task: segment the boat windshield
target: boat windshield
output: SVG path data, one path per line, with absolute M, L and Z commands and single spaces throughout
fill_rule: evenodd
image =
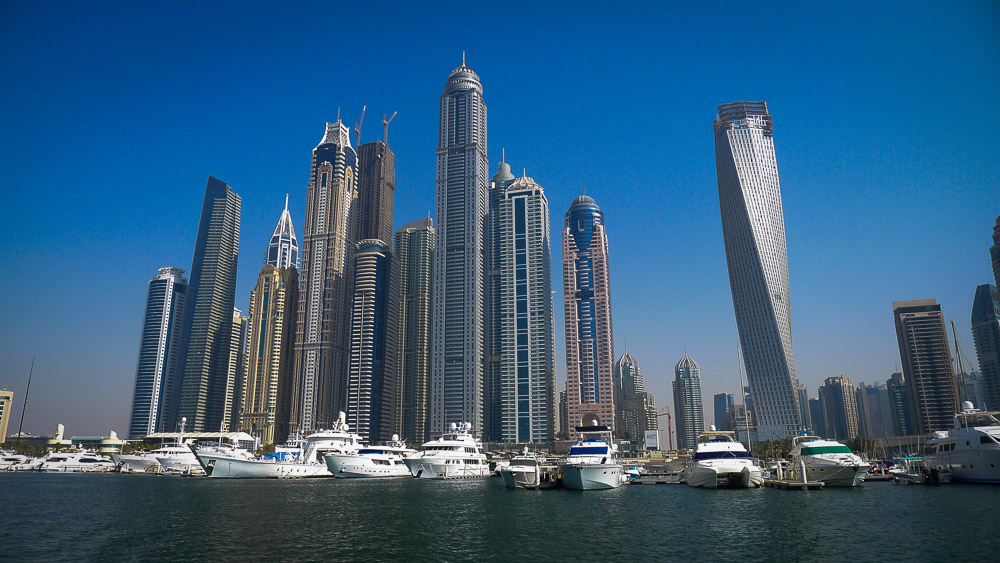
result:
M 834 453 L 845 453 L 849 454 L 853 452 L 846 445 L 837 445 L 833 446 L 809 446 L 801 448 L 801 455 L 814 455 Z
M 608 453 L 608 446 L 575 446 L 570 449 L 569 456 L 582 455 L 604 455 Z
M 357 453 L 361 455 L 366 454 L 383 454 L 387 453 L 383 450 L 377 449 L 362 449 Z
M 699 461 L 713 459 L 734 459 L 741 458 L 750 459 L 750 454 L 745 451 L 718 451 L 714 452 L 696 452 L 695 459 Z

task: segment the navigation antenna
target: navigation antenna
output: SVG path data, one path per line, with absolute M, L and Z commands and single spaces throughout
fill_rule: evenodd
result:
M 361 132 L 361 128 L 365 114 L 366 108 L 364 104 L 360 119 L 355 125 L 353 129 L 356 136 L 357 141 L 357 145 L 356 149 L 360 147 Z
M 35 362 L 35 356 L 33 355 L 31 366 L 29 370 L 29 375 L 26 388 L 18 430 L 18 439 L 21 440 L 23 439 L 22 431 L 24 415 L 29 391 L 30 391 L 30 384 L 33 371 L 33 365 Z
M 394 118 L 397 115 L 398 111 L 397 111 L 392 114 L 392 116 L 387 119 L 385 118 L 385 114 L 383 115 L 384 137 L 384 141 L 387 146 L 388 144 L 387 140 L 388 132 L 388 125 Z

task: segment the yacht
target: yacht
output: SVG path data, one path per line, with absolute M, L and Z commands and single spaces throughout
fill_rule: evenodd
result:
M 41 458 L 41 462 L 37 467 L 38 471 L 51 472 L 104 472 L 114 470 L 115 466 L 113 462 L 88 449 L 83 451 L 49 452 Z
M 689 486 L 704 488 L 739 488 L 760 487 L 763 483 L 762 470 L 753 461 L 750 455 L 742 444 L 734 439 L 734 433 L 730 431 L 716 431 L 713 424 L 710 431 L 700 434 L 692 457 L 685 468 L 682 478 Z
M 822 481 L 825 486 L 842 487 L 860 486 L 865 478 L 870 466 L 844 444 L 834 441 L 806 435 L 794 437 L 790 454 L 792 459 L 791 472 L 802 471 L 798 468 L 804 465 L 807 481 Z
M 120 472 L 124 473 L 135 472 L 142 472 L 158 470 L 160 466 L 153 451 L 145 452 L 140 451 L 132 454 L 124 454 L 116 453 L 109 455 Z
M 950 475 L 953 482 L 1000 483 L 1000 412 L 986 412 L 974 408 L 971 402 L 964 400 L 962 412 L 954 415 L 954 426 L 951 430 L 935 432 L 935 438 L 927 441 L 927 453 L 925 457 L 925 467 L 932 480 L 941 481 L 940 475 Z
M 439 479 L 465 477 L 486 477 L 491 474 L 486 456 L 482 450 L 482 446 L 470 433 L 472 423 L 465 423 L 459 426 L 452 422 L 451 432 L 443 434 L 440 438 L 425 443 L 422 450 L 409 456 L 404 460 L 410 472 L 414 477 Z
M 540 456 L 530 453 L 526 445 L 523 453 L 514 457 L 505 465 L 499 467 L 499 473 L 503 479 L 507 488 L 515 489 L 513 488 L 538 487 L 541 483 L 541 466 L 545 459 Z
M 577 427 L 577 431 L 580 435 L 578 442 L 571 447 L 566 460 L 559 467 L 559 472 L 562 476 L 563 485 L 568 489 L 583 490 L 610 489 L 619 487 L 627 478 L 622 464 L 618 461 L 617 448 L 612 442 L 610 427 L 595 424 L 591 426 Z
M 30 458 L 27 456 L 15 453 L 14 452 L 0 451 L 0 471 L 14 471 L 18 470 L 20 466 L 27 464 Z
M 342 411 L 333 429 L 315 432 L 306 437 L 302 453 L 297 456 L 287 451 L 280 456 L 275 455 L 257 459 L 247 459 L 225 453 L 204 448 L 193 448 L 199 462 L 207 475 L 213 478 L 283 478 L 306 477 L 331 477 L 332 473 L 328 469 L 323 457 L 329 454 L 356 453 L 362 444 L 362 437 L 350 431 L 349 425 L 345 423 L 346 416 Z
M 330 473 L 337 478 L 397 477 L 407 477 L 411 474 L 404 461 L 407 456 L 416 453 L 414 449 L 407 447 L 405 443 L 399 439 L 399 435 L 393 435 L 391 441 L 384 445 L 367 447 L 363 447 L 355 452 L 331 453 L 324 456 L 326 465 Z

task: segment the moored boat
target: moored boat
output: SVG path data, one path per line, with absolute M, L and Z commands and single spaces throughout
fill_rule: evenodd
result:
M 954 427 L 947 431 L 936 432 L 936 437 L 927 442 L 927 454 L 925 458 L 925 469 L 931 482 L 942 482 L 942 476 L 949 475 L 953 482 L 986 483 L 1000 483 L 1000 412 L 991 411 L 987 412 L 973 408 L 972 402 L 964 401 L 962 411 L 954 416 Z
M 36 469 L 45 472 L 102 472 L 113 471 L 115 467 L 112 461 L 90 450 L 80 450 L 76 451 L 49 452 L 42 458 Z
M 421 451 L 406 457 L 405 462 L 411 474 L 419 478 L 442 479 L 469 477 L 486 477 L 491 474 L 486 456 L 482 450 L 482 445 L 470 434 L 471 424 L 466 422 L 460 426 L 452 422 L 451 431 L 434 440 L 424 443 Z
M 762 470 L 754 462 L 744 446 L 735 440 L 733 431 L 716 431 L 712 425 L 712 430 L 700 434 L 692 457 L 685 468 L 682 478 L 689 486 L 701 488 L 741 488 L 760 487 L 763 483 Z
M 580 436 L 578 442 L 571 447 L 566 460 L 559 465 L 563 486 L 569 489 L 582 490 L 596 490 L 617 488 L 627 480 L 623 466 L 618 460 L 617 447 L 612 443 L 610 427 L 595 424 L 591 426 L 584 426 L 575 428 Z
M 860 486 L 871 466 L 855 454 L 845 445 L 833 440 L 825 440 L 817 436 L 806 435 L 793 437 L 793 447 L 790 454 L 792 459 L 791 472 L 801 471 L 800 467 L 804 465 L 807 481 L 822 481 L 826 486 L 841 487 L 849 487 Z
M 531 488 L 540 486 L 541 482 L 543 457 L 530 453 L 525 445 L 523 453 L 513 457 L 506 465 L 499 467 L 499 473 L 503 479 L 507 488 Z
M 394 477 L 410 477 L 411 473 L 405 463 L 405 458 L 417 451 L 409 447 L 394 434 L 392 440 L 382 445 L 363 447 L 355 452 L 329 453 L 324 456 L 325 463 L 330 473 L 337 478 L 371 478 Z

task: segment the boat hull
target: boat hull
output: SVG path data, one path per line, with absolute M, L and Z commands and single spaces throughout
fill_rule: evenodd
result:
M 198 451 L 197 456 L 206 475 L 211 478 L 242 479 L 328 477 L 332 477 L 325 464 L 289 463 L 274 461 L 266 461 L 239 459 L 206 452 Z
M 617 488 L 622 485 L 624 472 L 622 464 L 567 464 L 559 467 L 564 488 L 576 490 L 596 490 Z
M 138 455 L 132 455 L 112 454 L 111 458 L 121 472 L 145 472 L 154 468 L 158 468 L 159 464 L 155 457 L 147 455 L 142 456 Z
M 504 481 L 507 488 L 513 488 L 536 487 L 540 485 L 540 473 L 538 467 L 509 466 L 500 469 L 500 474 Z
M 407 465 L 393 463 L 389 465 L 377 464 L 374 459 L 357 455 L 350 455 L 328 454 L 325 458 L 326 468 L 336 478 L 379 478 L 410 477 L 411 473 Z
M 698 463 L 694 463 L 687 468 L 684 474 L 685 481 L 689 486 L 699 488 L 754 488 L 763 486 L 763 476 L 760 469 L 749 465 L 705 465 Z
M 950 474 L 952 482 L 983 483 L 1000 484 L 1000 449 L 987 449 L 981 446 L 979 449 L 957 450 L 943 454 L 939 453 L 926 458 L 926 464 L 929 470 L 933 469 L 940 473 Z
M 845 465 L 826 463 L 818 463 L 805 460 L 808 481 L 819 481 L 830 487 L 852 487 L 861 486 L 871 465 L 866 463 L 858 465 Z

